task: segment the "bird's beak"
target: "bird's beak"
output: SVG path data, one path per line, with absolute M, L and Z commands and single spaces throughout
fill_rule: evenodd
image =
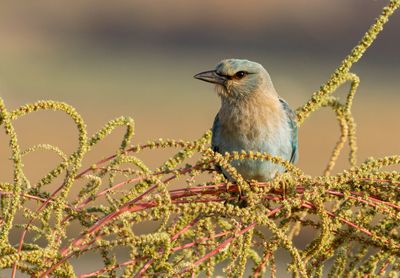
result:
M 226 82 L 227 78 L 218 74 L 217 74 L 215 70 L 209 70 L 211 71 L 206 71 L 199 73 L 194 76 L 194 78 L 205 81 L 211 83 L 223 85 Z

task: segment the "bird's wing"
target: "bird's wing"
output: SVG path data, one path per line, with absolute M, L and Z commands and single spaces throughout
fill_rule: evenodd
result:
M 219 145 L 218 143 L 220 139 L 218 136 L 219 136 L 219 132 L 218 131 L 220 127 L 219 115 L 217 114 L 215 117 L 212 129 L 212 135 L 211 146 L 213 151 L 216 152 L 220 153 Z M 228 176 L 222 171 L 222 167 L 221 166 L 217 164 L 215 167 L 217 171 L 222 172 L 225 178 L 228 179 Z
M 291 156 L 289 161 L 294 164 L 298 159 L 298 135 L 296 119 L 296 115 L 292 109 L 291 109 L 286 101 L 280 98 L 280 101 L 286 114 L 287 114 L 289 122 L 289 125 L 291 129 L 291 139 L 292 151 Z
M 220 127 L 219 117 L 218 113 L 215 117 L 212 129 L 212 137 L 211 146 L 213 151 L 218 152 L 219 152 L 217 134 Z

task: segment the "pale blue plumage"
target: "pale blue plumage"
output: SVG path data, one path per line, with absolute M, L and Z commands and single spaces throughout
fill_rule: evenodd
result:
M 286 113 L 288 117 L 289 123 L 291 130 L 291 134 L 290 139 L 289 137 L 292 147 L 292 152 L 291 156 L 289 160 L 292 164 L 293 163 L 297 162 L 298 158 L 298 135 L 296 119 L 296 115 L 292 109 L 290 107 L 286 101 L 280 98 L 280 102 L 282 103 L 283 108 Z
M 214 70 L 200 73 L 195 78 L 216 84 L 216 90 L 221 98 L 221 107 L 214 121 L 213 127 L 212 148 L 217 152 L 223 153 L 243 150 L 247 151 L 264 152 L 280 157 L 293 163 L 297 161 L 298 157 L 297 127 L 294 113 L 286 102 L 278 96 L 267 71 L 260 64 L 246 60 L 230 59 L 221 61 Z M 254 160 L 242 160 L 231 163 L 245 179 L 253 179 L 261 181 L 266 181 L 274 178 L 277 173 L 281 173 L 285 171 L 283 167 L 268 161 Z M 231 177 L 224 171 L 225 175 Z

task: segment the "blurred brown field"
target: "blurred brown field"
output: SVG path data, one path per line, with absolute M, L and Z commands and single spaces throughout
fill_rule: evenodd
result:
M 385 1 L 346 0 L 334 1 L 321 0 L 305 1 L 250 1 L 237 3 L 222 1 L 189 2 L 175 0 L 171 1 L 89 1 L 76 3 L 68 2 L 38 1 L 22 4 L 15 2 L 2 3 L 0 11 L 0 94 L 10 111 L 23 104 L 43 99 L 52 99 L 69 103 L 81 113 L 88 127 L 89 134 L 93 134 L 109 120 L 122 115 L 129 116 L 135 120 L 134 144 L 160 138 L 195 140 L 211 127 L 213 119 L 219 108 L 219 101 L 211 86 L 195 80 L 191 77 L 198 72 L 212 68 L 219 60 L 229 57 L 239 57 L 257 61 L 267 68 L 280 95 L 296 108 L 305 103 L 328 77 L 373 21 Z M 398 31 L 400 16 L 395 14 L 376 43 L 352 70 L 361 77 L 361 84 L 355 98 L 353 113 L 357 124 L 358 156 L 360 162 L 371 156 L 378 157 L 399 153 L 399 117 L 400 38 Z M 307 174 L 321 175 L 339 135 L 338 121 L 330 110 L 322 110 L 313 114 L 299 130 L 300 159 L 298 164 Z M 69 154 L 77 148 L 77 133 L 70 118 L 60 112 L 36 112 L 14 122 L 22 150 L 41 142 L 56 145 Z M 56 165 L 59 159 L 51 153 L 41 152 L 26 156 L 23 169 L 32 184 Z M 119 129 L 87 155 L 83 166 L 88 166 L 100 159 L 114 153 L 123 135 L 123 130 Z M 12 180 L 12 168 L 7 136 L 2 132 L 0 136 L 0 177 L 2 182 Z M 172 151 L 163 152 L 149 151 L 140 154 L 149 167 L 157 167 Z M 334 172 L 346 169 L 348 148 L 344 148 Z M 348 84 L 335 93 L 344 98 Z
M 193 73 L 212 67 L 213 61 L 204 63 L 207 57 L 186 57 L 189 61 L 179 62 L 167 55 L 158 57 L 155 61 L 150 61 L 145 57 L 155 57 L 151 52 L 144 52 L 136 57 L 131 57 L 114 61 L 102 61 L 101 53 L 89 58 L 51 56 L 46 58 L 29 56 L 24 58 L 9 56 L 3 59 L 6 69 L 1 71 L 2 95 L 10 110 L 20 105 L 42 99 L 51 99 L 64 101 L 72 105 L 81 113 L 87 124 L 91 135 L 109 120 L 121 115 L 132 116 L 136 123 L 134 143 L 144 143 L 148 140 L 163 138 L 194 140 L 210 128 L 220 103 L 211 86 L 197 82 L 192 77 Z M 360 162 L 370 156 L 378 157 L 398 153 L 398 138 L 400 131 L 396 128 L 399 115 L 398 107 L 397 82 L 393 70 L 365 65 L 362 70 L 361 78 L 362 82 L 355 99 L 354 114 L 357 124 L 359 155 Z M 295 108 L 304 103 L 315 89 L 329 76 L 328 66 L 312 65 L 300 59 L 284 57 L 268 57 L 260 55 L 259 61 L 268 66 L 279 93 Z M 320 175 L 339 134 L 339 129 L 334 114 L 327 109 L 316 112 L 300 129 L 300 158 L 299 165 L 307 174 Z M 38 143 L 51 143 L 70 153 L 77 147 L 77 134 L 71 120 L 60 112 L 47 112 L 36 113 L 15 121 L 19 141 L 23 149 Z M 48 162 L 37 154 L 27 157 L 26 172 L 35 180 L 45 173 L 56 161 Z M 92 163 L 115 150 L 123 134 L 121 129 L 104 141 L 90 155 Z M 8 153 L 6 137 L 3 133 L 0 138 L 2 162 L 0 166 L 2 177 L 7 176 L 11 179 L 11 172 L 7 164 Z M 146 162 L 153 167 L 162 162 L 162 158 L 151 151 L 143 154 Z M 345 148 L 336 169 L 340 170 L 347 166 Z M 336 93 L 344 96 L 347 84 Z M 40 154 L 51 157 L 54 155 L 42 153 Z M 34 161 L 40 158 L 40 164 Z

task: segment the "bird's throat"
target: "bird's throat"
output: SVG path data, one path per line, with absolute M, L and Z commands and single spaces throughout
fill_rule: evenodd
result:
M 283 116 L 282 109 L 280 109 L 279 99 L 276 97 L 263 94 L 255 94 L 244 99 L 235 101 L 234 102 L 222 100 L 222 105 L 219 113 L 219 117 L 222 133 L 226 135 L 232 134 L 232 136 L 237 135 L 243 136 L 246 140 L 253 140 L 263 135 L 260 133 L 271 133 L 276 128 L 277 128 Z

